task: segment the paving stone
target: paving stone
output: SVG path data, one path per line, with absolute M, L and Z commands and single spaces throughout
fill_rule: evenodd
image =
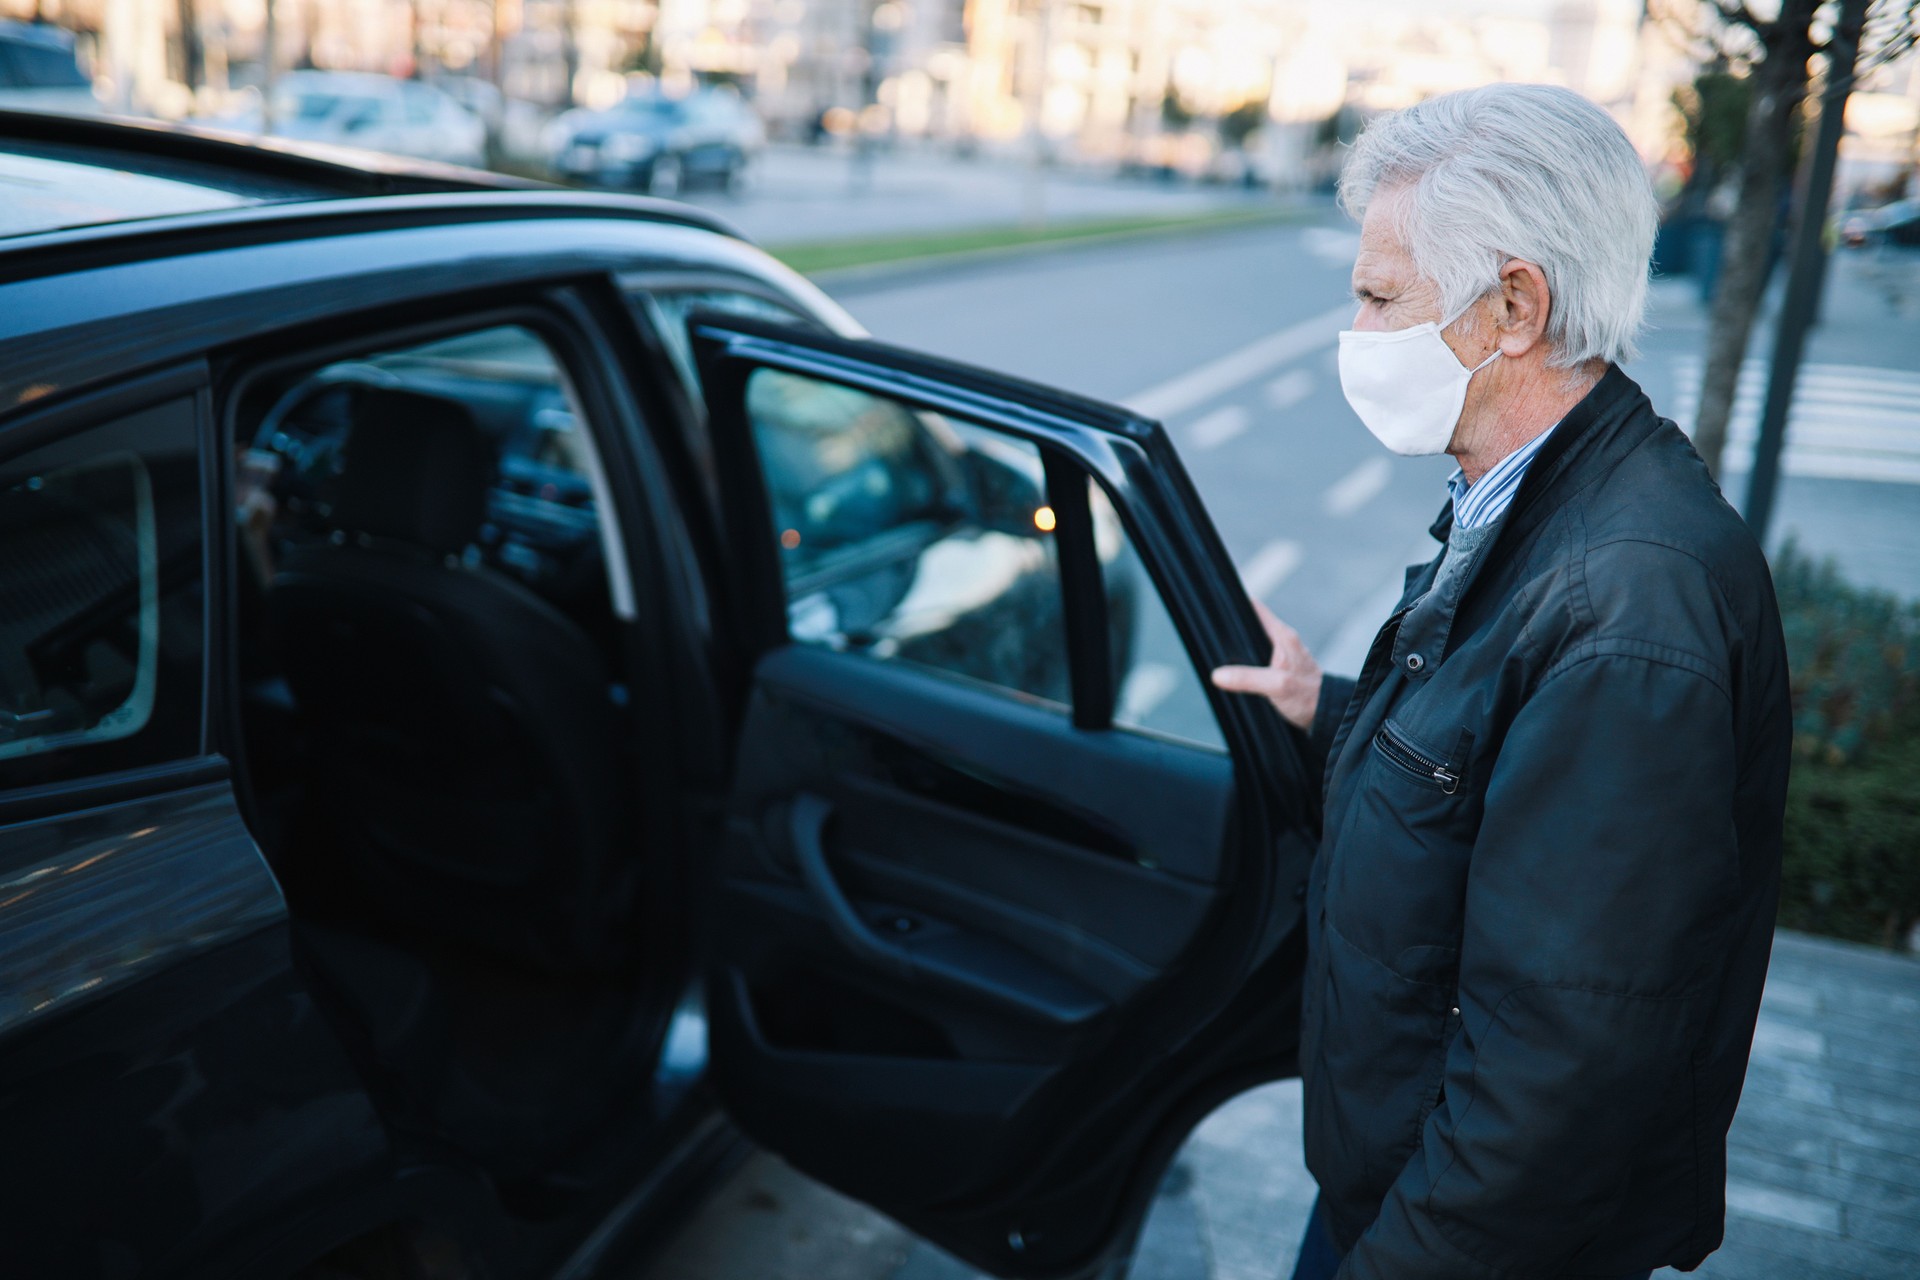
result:
M 1861 1174 L 1871 1178 L 1907 1188 L 1920 1195 L 1920 1150 L 1913 1153 L 1886 1152 L 1844 1144 L 1837 1144 L 1832 1163 L 1835 1168 L 1845 1172 Z
M 923 1242 L 918 1242 L 913 1248 L 906 1260 L 888 1280 L 981 1280 L 978 1273 L 950 1255 Z
M 1826 1038 L 1819 1031 L 1787 1022 L 1777 1017 L 1761 1016 L 1756 1026 L 1752 1052 L 1755 1059 L 1776 1058 L 1818 1062 L 1826 1056 Z M 1775 988 L 1769 983 L 1766 994 L 1770 999 Z
M 1849 1209 L 1859 1208 L 1911 1218 L 1920 1224 L 1920 1185 L 1912 1181 L 1892 1182 L 1815 1163 L 1759 1154 L 1740 1148 L 1729 1148 L 1729 1179 L 1823 1198 Z
M 1841 1207 L 1834 1201 L 1729 1177 L 1725 1190 L 1727 1214 L 1761 1218 L 1836 1234 L 1841 1234 Z
M 1743 1093 L 1741 1110 L 1737 1113 L 1728 1136 L 1730 1152 L 1742 1148 L 1827 1166 L 1834 1162 L 1835 1139 L 1822 1128 L 1811 1127 L 1802 1119 L 1777 1115 L 1767 1103 L 1758 1101 L 1750 1104 Z
M 1213 1274 L 1205 1224 L 1192 1193 L 1193 1177 L 1183 1160 L 1175 1164 L 1153 1206 L 1138 1242 L 1128 1280 L 1205 1280 Z
M 1825 1106 L 1835 1106 L 1836 1088 L 1831 1072 L 1823 1070 L 1817 1063 L 1754 1059 L 1749 1065 L 1743 1097 L 1765 1095 L 1789 1101 Z
M 1819 987 L 1809 982 L 1798 982 L 1775 976 L 1771 971 L 1765 984 L 1764 1001 L 1770 1010 L 1816 1017 L 1824 1008 Z
M 1870 1210 L 1849 1208 L 1845 1213 L 1846 1235 L 1863 1242 L 1905 1252 L 1912 1256 L 1913 1275 L 1920 1276 L 1920 1219 L 1874 1212 Z
M 1743 1280 L 1758 1280 L 1747 1275 L 1748 1260 L 1754 1253 L 1794 1260 L 1799 1270 L 1788 1272 L 1755 1270 L 1760 1275 L 1791 1275 L 1797 1280 L 1913 1280 L 1920 1272 L 1920 1255 L 1906 1249 L 1891 1249 L 1850 1238 L 1754 1217 L 1730 1217 L 1727 1244 L 1713 1256 L 1721 1268 L 1737 1273 Z

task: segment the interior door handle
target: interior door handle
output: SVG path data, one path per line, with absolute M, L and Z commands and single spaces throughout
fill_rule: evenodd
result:
M 828 928 L 845 947 L 863 959 L 911 981 L 918 967 L 908 951 L 885 940 L 865 922 L 842 890 L 828 865 L 824 847 L 824 832 L 833 810 L 830 802 L 817 795 L 803 791 L 795 796 L 791 806 L 790 821 L 791 842 L 804 884 L 823 911 Z
M 866 922 L 843 891 L 827 863 L 823 834 L 833 811 L 830 801 L 803 791 L 793 798 L 789 819 L 791 843 L 804 885 L 821 909 L 830 932 L 851 953 L 909 983 L 933 984 L 1007 1006 L 1035 1020 L 1076 1027 L 1104 1012 L 1107 1004 L 1098 994 L 999 939 L 968 932 L 951 937 L 942 945 L 909 946 L 887 940 Z

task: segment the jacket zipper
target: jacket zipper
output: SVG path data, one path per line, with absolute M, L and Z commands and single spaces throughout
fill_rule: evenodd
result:
M 1433 760 L 1416 750 L 1383 725 L 1376 736 L 1376 744 L 1390 760 L 1411 772 L 1431 779 L 1438 784 L 1443 792 L 1450 795 L 1457 792 L 1461 778 L 1443 762 Z

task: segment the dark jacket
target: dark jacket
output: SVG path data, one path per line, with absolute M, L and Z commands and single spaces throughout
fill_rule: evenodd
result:
M 1695 1266 L 1722 1240 L 1726 1135 L 1744 1079 L 1775 919 L 1790 734 L 1787 673 L 1776 601 L 1762 552 L 1683 435 L 1616 368 L 1555 428 L 1478 557 L 1432 590 L 1439 561 L 1409 570 L 1406 595 L 1376 639 L 1358 681 L 1327 680 L 1312 738 L 1327 758 L 1325 829 L 1309 889 L 1309 955 L 1302 1042 L 1307 1157 L 1349 1280 L 1613 1278 L 1660 1265 Z

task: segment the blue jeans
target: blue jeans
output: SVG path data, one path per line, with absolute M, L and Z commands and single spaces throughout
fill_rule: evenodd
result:
M 1298 1259 L 1291 1280 L 1333 1280 L 1343 1258 L 1330 1235 L 1317 1197 L 1303 1237 Z M 1652 1272 L 1641 1272 L 1622 1280 L 1648 1280 Z

